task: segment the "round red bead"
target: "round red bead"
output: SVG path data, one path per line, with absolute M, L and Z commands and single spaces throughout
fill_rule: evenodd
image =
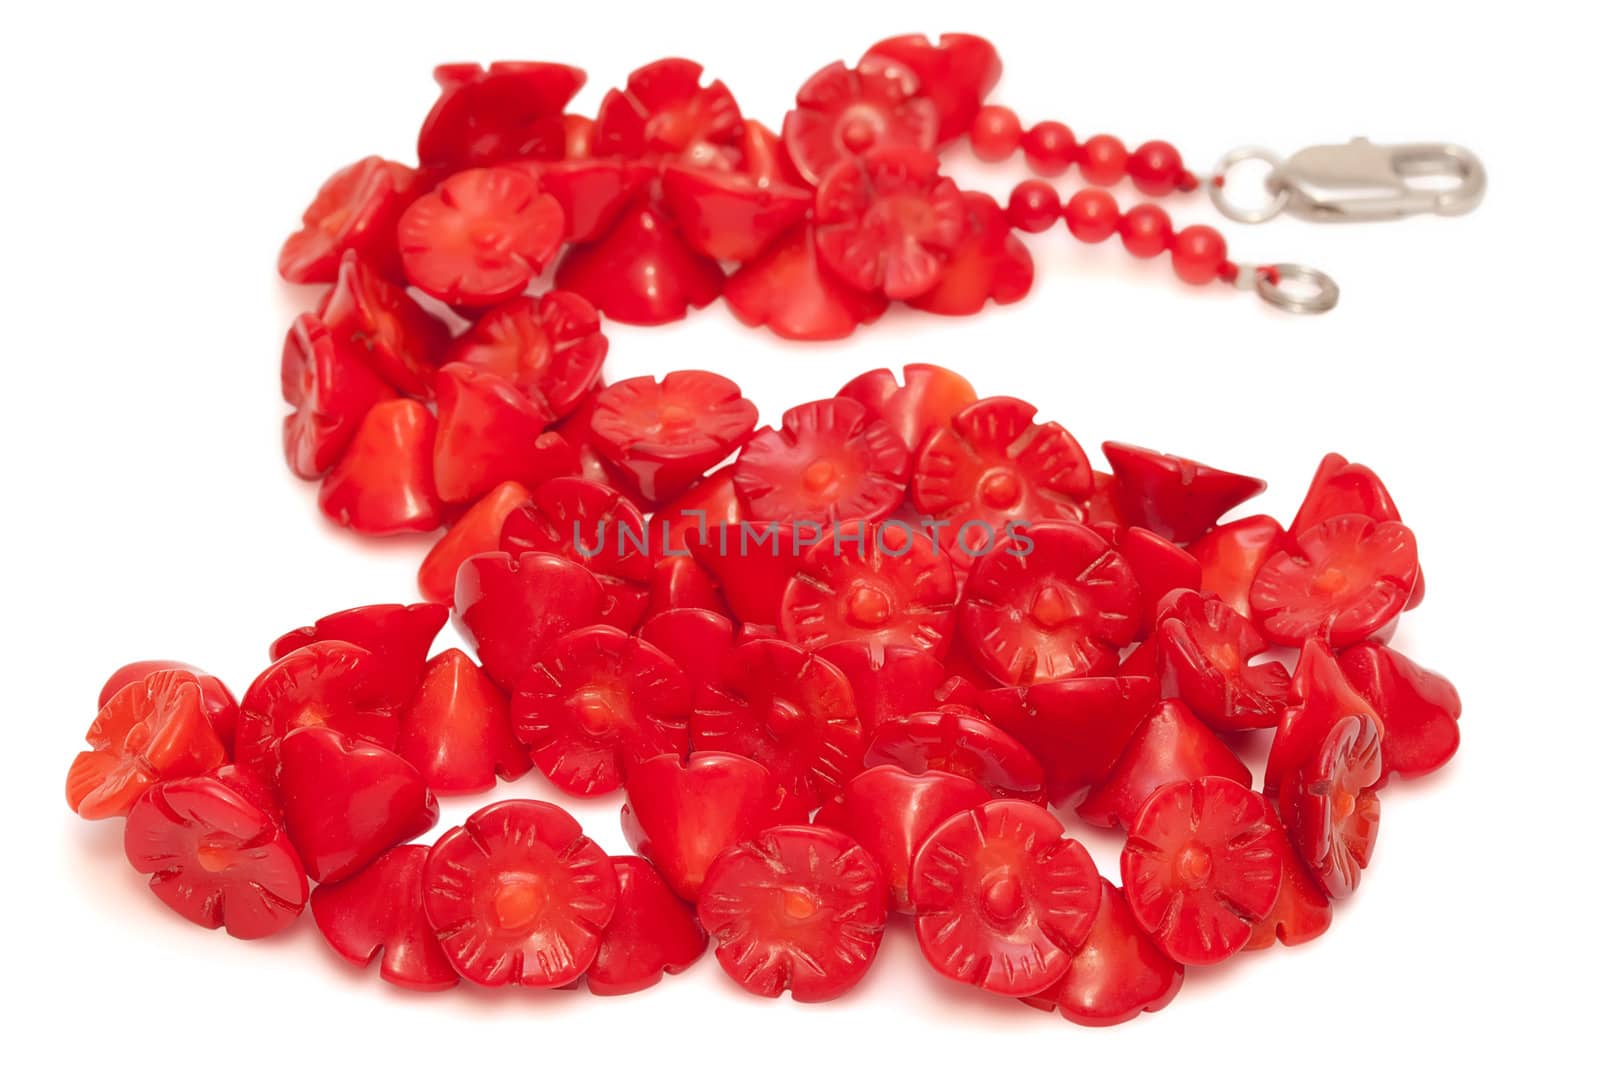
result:
M 1184 173 L 1181 157 L 1177 149 L 1167 142 L 1156 140 L 1144 143 L 1128 157 L 1125 165 L 1127 174 L 1138 189 L 1147 195 L 1158 196 L 1169 194 L 1178 188 Z
M 1118 230 L 1127 252 L 1140 259 L 1152 258 L 1159 255 L 1171 245 L 1173 236 L 1172 223 L 1166 211 L 1157 205 L 1149 204 L 1139 204 L 1128 209 L 1119 222 Z
M 1058 175 L 1066 171 L 1074 160 L 1077 150 L 1076 140 L 1071 130 L 1060 122 L 1046 121 L 1034 125 L 1023 135 L 1022 146 L 1030 167 L 1037 173 L 1046 177 Z
M 1091 137 L 1082 144 L 1079 156 L 1080 168 L 1085 180 L 1091 184 L 1106 186 L 1115 184 L 1125 176 L 1128 159 L 1127 151 L 1121 141 L 1112 136 L 1103 134 Z
M 1188 283 L 1198 285 L 1210 283 L 1218 277 L 1226 262 L 1227 251 L 1225 239 L 1216 229 L 1204 225 L 1195 225 L 1178 232 L 1172 243 L 1173 268 L 1180 279 Z
M 1052 186 L 1042 180 L 1027 180 L 1018 184 L 1011 193 L 1007 208 L 1007 219 L 1011 226 L 1029 233 L 1038 233 L 1049 229 L 1060 216 L 1061 206 L 1058 192 Z
M 1100 190 L 1081 190 L 1070 198 L 1063 210 L 1063 216 L 1070 231 L 1076 238 L 1087 243 L 1098 243 L 1109 238 L 1118 229 L 1119 211 L 1115 200 L 1111 195 Z
M 969 140 L 974 154 L 978 159 L 988 162 L 1004 160 L 1017 150 L 1022 140 L 1022 129 L 1019 119 L 1011 109 L 995 105 L 988 105 L 979 109 L 974 117 L 969 133 Z

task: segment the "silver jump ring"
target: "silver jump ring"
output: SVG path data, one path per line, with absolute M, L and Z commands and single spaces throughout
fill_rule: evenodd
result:
M 1254 281 L 1255 292 L 1266 302 L 1285 311 L 1298 314 L 1320 314 L 1330 310 L 1337 305 L 1340 294 L 1338 286 L 1327 274 L 1312 268 L 1296 264 L 1278 264 L 1256 270 Z M 1309 290 L 1305 296 L 1297 296 L 1284 289 L 1283 282 Z
M 1208 194 L 1218 211 L 1233 221 L 1249 224 L 1265 222 L 1279 215 L 1289 202 L 1290 192 L 1286 184 L 1272 180 L 1282 170 L 1283 162 L 1276 154 L 1260 147 L 1242 147 L 1226 154 L 1217 165 L 1213 179 L 1206 183 Z M 1252 161 L 1266 162 L 1271 168 L 1266 188 L 1274 194 L 1271 202 L 1263 208 L 1253 209 L 1240 208 L 1228 199 L 1225 191 L 1228 173 L 1241 163 Z

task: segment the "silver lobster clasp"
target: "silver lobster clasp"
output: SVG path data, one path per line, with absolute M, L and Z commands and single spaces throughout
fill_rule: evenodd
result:
M 1252 147 L 1235 150 L 1223 158 L 1207 187 L 1214 204 L 1226 217 L 1245 223 L 1264 222 L 1284 212 L 1299 218 L 1322 222 L 1389 220 L 1419 214 L 1459 215 L 1471 211 L 1483 198 L 1486 182 L 1484 166 L 1470 151 L 1452 144 L 1422 144 L 1377 145 L 1363 137 L 1344 144 L 1314 146 L 1302 150 L 1283 160 L 1267 150 Z M 1227 174 L 1246 161 L 1264 161 L 1270 169 L 1265 180 L 1270 202 L 1258 209 L 1241 208 L 1226 197 Z

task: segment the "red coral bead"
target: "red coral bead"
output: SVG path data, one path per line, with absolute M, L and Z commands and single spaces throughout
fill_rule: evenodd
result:
M 1281 645 L 1297 645 L 1316 635 L 1338 648 L 1381 633 L 1410 603 L 1419 575 L 1416 540 L 1409 528 L 1398 522 L 1376 522 L 1364 515 L 1348 514 L 1331 518 L 1301 533 L 1291 548 L 1276 554 L 1261 567 L 1250 589 L 1251 610 L 1266 634 Z
M 551 643 L 570 631 L 597 623 L 605 598 L 597 578 L 581 565 L 553 554 L 532 552 L 516 556 L 496 551 L 467 558 L 458 571 L 454 603 L 457 625 L 470 638 L 486 671 L 501 685 L 509 688 L 518 682 L 524 669 Z
M 883 875 L 868 852 L 844 833 L 822 826 L 778 826 L 725 850 L 710 867 L 697 904 L 701 923 L 717 943 L 716 956 L 724 971 L 746 990 L 759 996 L 776 997 L 787 989 L 797 1002 L 821 1002 L 842 995 L 861 980 L 877 953 L 887 920 L 886 891 Z
M 621 811 L 622 831 L 631 848 L 656 866 L 676 894 L 689 902 L 698 898 L 707 870 L 715 859 L 728 848 L 781 823 L 805 818 L 806 804 L 784 790 L 770 771 L 754 760 L 728 752 L 696 751 L 686 762 L 669 754 L 640 763 L 626 782 L 627 800 Z
M 318 640 L 283 654 L 254 680 L 241 699 L 236 741 L 235 762 L 264 782 L 276 782 L 280 741 L 301 727 L 325 726 L 357 739 L 392 749 L 397 735 L 397 699 L 393 676 L 385 668 L 384 656 L 342 640 Z
M 573 157 L 569 159 L 506 164 L 534 178 L 542 192 L 554 197 L 563 209 L 566 241 L 584 244 L 602 239 L 612 228 L 624 211 L 637 202 L 655 177 L 655 168 L 647 164 L 628 160 Z
M 1097 189 L 1085 189 L 1076 193 L 1068 200 L 1063 209 L 1063 216 L 1068 229 L 1075 238 L 1086 243 L 1100 243 L 1116 233 L 1119 225 L 1119 210 L 1115 200 L 1111 195 Z
M 563 211 L 555 197 L 541 193 L 536 182 L 524 172 L 510 168 L 488 168 L 455 172 L 433 191 L 412 203 L 398 221 L 397 239 L 406 276 L 416 287 L 448 304 L 472 307 L 490 306 L 523 290 L 549 263 L 561 245 L 565 230 Z
M 526 753 L 512 735 L 507 698 L 480 667 L 459 649 L 448 649 L 430 660 L 414 695 L 401 714 L 395 751 L 416 768 L 431 789 L 444 794 L 480 793 L 494 786 L 497 776 L 508 781 L 521 777 L 531 765 Z
M 235 938 L 256 939 L 280 932 L 297 918 L 308 900 L 307 875 L 285 833 L 273 818 L 261 782 L 225 770 L 218 776 L 179 779 L 156 784 L 130 809 L 124 832 L 125 853 L 135 870 L 150 876 L 149 887 L 164 904 L 193 923 L 211 929 L 223 927 Z
M 1373 642 L 1363 642 L 1338 653 L 1339 667 L 1355 689 L 1367 700 L 1383 728 L 1382 771 L 1408 777 L 1430 773 L 1449 761 L 1460 744 L 1458 721 L 1461 713 L 1461 698 L 1453 685 L 1442 676 L 1425 669 L 1389 647 Z
M 724 614 L 702 608 L 673 608 L 654 615 L 643 622 L 638 637 L 659 649 L 682 669 L 693 693 L 697 694 L 703 686 L 714 683 L 720 676 L 724 660 L 735 643 L 734 622 Z
M 959 188 L 940 173 L 938 156 L 912 148 L 888 145 L 836 164 L 818 184 L 815 211 L 817 252 L 824 265 L 846 283 L 862 291 L 879 292 L 891 299 L 910 299 L 931 290 L 941 278 L 947 260 L 966 232 L 966 206 Z
M 633 630 L 645 614 L 652 580 L 651 546 L 642 514 L 630 501 L 614 489 L 580 477 L 553 478 L 539 487 L 525 505 L 508 515 L 502 526 L 499 547 L 514 556 L 527 552 L 543 552 L 561 556 L 585 567 L 599 580 L 604 596 L 599 621 L 627 631 Z
M 712 527 L 739 523 L 745 516 L 732 480 L 732 466 L 724 466 L 697 481 L 670 501 L 661 505 L 649 518 L 651 542 L 657 551 L 670 558 L 685 550 L 693 543 L 704 543 Z
M 204 774 L 224 764 L 229 754 L 211 724 L 199 679 L 186 669 L 152 671 L 118 689 L 101 707 L 85 738 L 90 749 L 75 756 L 68 774 L 66 790 L 68 805 L 84 819 L 99 819 L 126 814 L 143 793 L 157 782 Z
M 283 739 L 278 748 L 280 764 L 277 785 L 286 830 L 309 875 L 318 882 L 333 883 L 355 873 L 392 846 L 408 841 L 434 826 L 438 819 L 438 805 L 419 773 L 408 762 L 386 748 L 348 738 L 334 730 L 314 726 L 296 730 Z
M 533 800 L 510 800 L 481 809 L 435 842 L 424 871 L 424 907 L 443 949 L 462 977 L 484 986 L 560 987 L 579 977 L 595 959 L 603 932 L 618 906 L 618 882 L 609 859 L 596 844 L 584 836 L 576 820 L 556 806 Z
M 418 137 L 418 157 L 424 167 L 454 171 L 467 167 L 481 167 L 519 159 L 559 159 L 567 142 L 562 110 L 585 82 L 585 74 L 577 68 L 551 63 L 525 62 L 496 62 L 484 68 L 474 64 L 449 64 L 435 68 L 434 77 L 442 93 L 424 122 Z
M 1085 848 L 1065 836 L 1061 823 L 1043 807 L 1022 801 L 997 800 L 950 818 L 929 835 L 912 864 L 910 891 L 919 946 L 934 969 L 945 977 L 1002 995 L 1020 997 L 1042 993 L 1059 981 L 1089 934 L 1099 902 L 1099 877 Z
M 610 90 L 600 103 L 592 138 L 592 153 L 597 156 L 616 156 L 633 160 L 677 160 L 693 166 L 725 170 L 736 168 L 741 160 L 742 117 L 737 102 L 722 81 L 700 85 L 703 69 L 699 64 L 682 58 L 665 58 L 630 72 L 625 88 Z
M 1277 818 L 1273 815 L 1275 846 L 1283 851 L 1283 878 L 1277 901 L 1269 914 L 1254 922 L 1250 939 L 1245 946 L 1246 950 L 1258 950 L 1272 947 L 1276 943 L 1292 946 L 1302 944 L 1321 936 L 1332 924 L 1332 905 L 1291 843 Z
M 431 531 L 441 524 L 443 504 L 434 481 L 434 448 L 438 422 L 422 403 L 407 397 L 380 401 L 366 413 L 342 457 L 325 478 L 318 493 L 318 506 L 331 521 L 361 533 L 375 536 Z
M 1180 279 L 1190 284 L 1205 285 L 1219 278 L 1227 258 L 1226 241 L 1214 228 L 1202 225 L 1192 225 L 1178 232 L 1172 241 L 1171 248 L 1173 269 Z
M 902 371 L 903 384 L 896 380 L 893 370 L 881 367 L 857 376 L 840 389 L 837 395 L 859 401 L 873 414 L 888 423 L 914 455 L 932 430 L 949 425 L 956 414 L 977 400 L 976 391 L 964 377 L 946 368 L 930 364 L 907 364 Z
M 786 792 L 812 800 L 830 794 L 861 769 L 862 732 L 847 678 L 830 662 L 785 641 L 762 638 L 738 644 L 726 658 L 720 678 L 700 693 L 690 725 L 694 750 L 729 751 L 755 759 L 769 769 Z
M 954 139 L 970 127 L 983 100 L 999 79 L 1003 68 L 997 51 L 988 40 L 972 34 L 948 33 L 940 36 L 936 44 L 920 34 L 903 35 L 880 41 L 868 50 L 867 56 L 886 56 L 910 68 L 917 76 L 921 89 L 936 105 L 940 119 L 938 137 L 941 143 Z
M 119 691 L 132 682 L 143 681 L 158 671 L 173 670 L 186 671 L 194 676 L 200 687 L 203 707 L 207 718 L 226 750 L 232 753 L 238 715 L 238 703 L 230 689 L 217 677 L 188 663 L 172 660 L 142 660 L 125 664 L 112 673 L 103 684 L 97 699 L 97 706 L 103 708 Z
M 1292 680 L 1291 698 L 1274 735 L 1265 770 L 1264 789 L 1269 795 L 1278 792 L 1283 784 L 1314 757 L 1319 747 L 1337 722 L 1346 717 L 1369 717 L 1378 722 L 1381 735 L 1382 725 L 1371 705 L 1346 675 L 1326 642 L 1314 637 L 1302 647 Z
M 486 493 L 458 518 L 428 552 L 418 570 L 418 587 L 425 600 L 449 607 L 453 601 L 457 571 L 464 560 L 473 555 L 498 550 L 505 519 L 529 501 L 530 495 L 526 488 L 516 482 L 505 482 Z
M 689 546 L 694 559 L 714 576 L 736 617 L 746 626 L 777 627 L 783 597 L 807 550 L 821 535 L 815 525 L 766 522 L 740 521 L 708 527 L 706 537 L 695 539 Z
M 1022 126 L 1015 112 L 1008 108 L 996 105 L 987 105 L 978 109 L 967 133 L 974 155 L 984 162 L 999 162 L 1011 156 L 1021 145 L 1023 134 Z
M 298 628 L 282 635 L 271 644 L 270 655 L 276 661 L 294 650 L 319 641 L 341 641 L 356 645 L 374 655 L 389 701 L 397 705 L 409 700 L 422 674 L 432 643 L 448 619 L 448 611 L 438 604 L 378 604 L 352 608 L 321 617 L 312 625 Z
M 1200 566 L 1192 555 L 1169 540 L 1143 527 L 1105 524 L 1092 527 L 1123 555 L 1133 572 L 1141 593 L 1142 616 L 1139 638 L 1148 638 L 1156 627 L 1163 598 L 1175 590 L 1198 590 L 1201 577 Z
M 1171 247 L 1173 239 L 1173 229 L 1170 217 L 1165 210 L 1154 204 L 1137 204 L 1127 210 L 1118 223 L 1118 230 L 1126 250 L 1137 258 L 1146 259 L 1156 257 Z
M 613 226 L 591 243 L 574 246 L 563 256 L 556 273 L 557 287 L 578 293 L 607 318 L 635 325 L 656 325 L 683 318 L 691 308 L 702 308 L 718 297 L 725 277 L 719 263 L 695 251 L 667 216 L 647 202 L 638 202 L 624 210 Z
M 808 550 L 801 567 L 785 588 L 778 626 L 783 638 L 805 648 L 818 649 L 841 642 L 863 642 L 876 650 L 898 645 L 942 654 L 954 629 L 957 586 L 950 560 L 930 538 L 912 531 L 907 523 L 891 520 L 882 524 L 850 523 L 837 528 Z
M 676 164 L 664 166 L 661 176 L 662 203 L 686 243 L 697 253 L 712 259 L 742 263 L 757 258 L 769 245 L 805 217 L 813 202 L 810 188 L 782 183 L 762 184 L 750 176 Z
M 911 69 L 889 58 L 868 53 L 854 69 L 836 61 L 810 77 L 797 92 L 795 108 L 784 117 L 783 140 L 791 159 L 805 181 L 814 186 L 835 163 L 882 145 L 900 145 L 927 151 L 936 145 L 940 118 L 934 101 L 920 94 L 920 82 Z
M 728 278 L 723 294 L 732 314 L 747 326 L 764 326 L 780 337 L 796 340 L 831 340 L 848 336 L 857 326 L 877 320 L 888 306 L 882 293 L 865 292 L 845 282 L 821 264 L 817 256 L 814 227 L 808 224 L 795 227 L 770 245 L 762 254 Z
M 904 645 L 885 645 L 867 640 L 848 640 L 822 646 L 818 653 L 842 671 L 849 682 L 863 729 L 869 734 L 885 723 L 903 721 L 914 714 L 958 701 L 956 695 L 962 684 L 960 679 L 953 678 L 942 657 L 920 648 Z
M 803 186 L 808 184 L 796 167 L 780 137 L 758 121 L 746 118 L 743 127 L 741 146 L 743 156 L 740 173 L 748 178 L 761 188 L 772 188 L 780 186 Z
M 1156 701 L 1158 688 L 1154 678 L 1142 676 L 1121 677 L 1085 677 L 982 692 L 977 699 L 978 708 L 1002 729 L 1018 739 L 1039 759 L 1046 773 L 1047 795 L 1052 804 L 1067 804 L 1076 800 L 1085 789 L 1103 782 Z
M 507 379 L 467 363 L 449 363 L 434 377 L 438 401 L 438 422 L 432 450 L 434 485 L 441 499 L 453 503 L 472 502 L 505 481 L 534 487 L 555 475 L 576 469 L 576 456 L 570 446 L 556 434 L 541 443 L 540 436 L 548 422 L 545 412 Z
M 688 755 L 688 728 L 693 695 L 682 670 L 658 648 L 613 627 L 600 625 L 574 631 L 549 646 L 524 672 L 514 694 L 510 712 L 513 731 L 551 783 L 574 796 L 598 795 L 620 788 L 630 768 L 651 757 L 672 754 L 680 758 Z
M 1122 142 L 1113 136 L 1101 134 L 1093 136 L 1084 141 L 1078 153 L 1079 166 L 1085 180 L 1093 185 L 1108 186 L 1118 183 L 1127 173 L 1128 154 Z
M 1176 148 L 1164 141 L 1154 140 L 1141 145 L 1127 157 L 1125 167 L 1126 173 L 1139 191 L 1151 196 L 1164 196 L 1180 188 L 1185 184 L 1186 175 L 1181 157 Z
M 1130 1021 L 1142 1013 L 1160 1011 L 1176 997 L 1184 980 L 1184 966 L 1170 960 L 1155 942 L 1136 922 L 1122 890 L 1102 878 L 1100 904 L 1088 937 L 1073 958 L 1062 981 L 1046 995 L 1047 1006 L 1058 1008 L 1065 1019 L 1083 1026 L 1110 1026 Z
M 649 861 L 633 857 L 614 857 L 611 861 L 618 884 L 617 909 L 601 937 L 599 948 L 585 978 L 589 991 L 597 995 L 626 995 L 658 984 L 663 974 L 678 974 L 702 956 L 708 940 L 692 909 L 676 896 Z
M 1302 858 L 1330 898 L 1341 899 L 1352 895 L 1372 854 L 1380 818 L 1380 803 L 1375 787 L 1381 775 L 1381 731 L 1373 717 L 1349 715 L 1334 724 L 1311 759 L 1285 784 L 1281 799 L 1286 827 Z
M 1172 783 L 1154 793 L 1141 810 L 1122 853 L 1121 866 L 1127 900 L 1138 924 L 1153 937 L 1168 957 L 1186 966 L 1218 963 L 1242 949 L 1251 936 L 1253 924 L 1269 914 L 1277 898 L 1283 876 L 1284 848 L 1263 797 L 1229 778 L 1210 777 Z
M 394 224 L 414 194 L 417 178 L 412 168 L 371 155 L 338 171 L 326 180 L 302 216 L 302 228 L 285 240 L 278 258 L 278 272 L 284 280 L 295 283 L 330 283 L 335 280 L 341 255 L 352 249 L 393 277 L 399 275 Z
M 893 511 L 904 496 L 911 455 L 898 435 L 857 401 L 836 396 L 786 410 L 780 428 L 760 430 L 746 443 L 734 467 L 734 484 L 747 513 L 753 519 L 817 524 L 879 519 Z
M 423 872 L 429 850 L 425 846 L 401 845 L 385 853 L 358 874 L 336 885 L 320 885 L 311 893 L 310 906 L 316 925 L 335 952 L 358 967 L 368 967 L 381 951 L 380 977 L 394 985 L 417 991 L 439 991 L 455 987 L 460 980 L 427 921 L 423 908 Z
M 1328 453 L 1320 463 L 1303 500 L 1287 531 L 1291 540 L 1322 522 L 1342 514 L 1358 514 L 1367 516 L 1377 522 L 1402 521 L 1402 517 L 1387 488 L 1375 472 L 1363 465 L 1350 462 L 1337 453 Z
M 884 765 L 869 768 L 849 781 L 837 796 L 825 803 L 815 816 L 815 824 L 838 829 L 860 843 L 871 855 L 885 876 L 892 909 L 910 914 L 909 884 L 912 861 L 932 831 L 951 817 L 990 801 L 991 793 L 972 779 L 939 771 L 911 772 L 898 766 Z
M 468 331 L 452 343 L 447 354 L 449 363 L 462 363 L 486 370 L 513 384 L 549 420 L 570 414 L 597 383 L 608 345 L 594 308 L 578 294 L 553 289 L 537 298 L 519 297 L 496 305 L 480 316 Z
M 883 723 L 871 735 L 863 761 L 867 767 L 894 765 L 916 774 L 937 770 L 974 781 L 993 797 L 1019 799 L 1042 804 L 1045 799 L 1045 774 L 1038 760 L 1021 744 L 997 726 L 967 712 L 951 709 L 915 713 L 901 720 Z
M 645 498 L 656 503 L 678 495 L 746 440 L 757 419 L 756 406 L 742 396 L 739 387 L 729 379 L 704 371 L 674 371 L 658 381 L 649 377 L 629 378 L 603 389 L 597 399 L 590 424 L 596 447 L 604 457 L 623 470 Z
M 1189 544 L 1189 551 L 1201 565 L 1201 591 L 1215 594 L 1241 615 L 1250 616 L 1249 589 L 1264 562 L 1289 545 L 1282 526 L 1270 516 L 1255 515 L 1221 525 Z
M 1180 589 L 1163 600 L 1155 639 L 1165 682 L 1207 724 L 1218 730 L 1260 729 L 1276 726 L 1289 698 L 1290 675 L 1281 662 L 1250 663 L 1268 649 L 1268 643 L 1254 625 L 1214 595 Z
M 684 609 L 698 609 L 724 615 L 730 613 L 716 580 L 708 570 L 688 555 L 670 555 L 656 562 L 652 571 L 648 604 L 646 612 L 647 618 L 669 611 Z
M 961 194 L 966 213 L 965 233 L 951 251 L 937 282 L 930 289 L 907 301 L 915 308 L 937 314 L 959 316 L 977 314 L 991 300 L 1000 305 L 1013 303 L 1023 298 L 1032 287 L 1034 276 L 1033 259 L 1026 246 L 1012 231 L 1000 206 L 985 193 L 968 192 Z
M 1145 803 L 1163 787 L 1173 782 L 1190 782 L 1209 776 L 1229 779 L 1247 788 L 1252 784 L 1250 771 L 1215 733 L 1206 727 L 1181 701 L 1169 700 L 1159 703 L 1132 736 L 1109 776 L 1092 790 L 1076 810 L 1079 816 L 1091 825 L 1133 827 Z
M 1117 650 L 1137 636 L 1140 614 L 1138 586 L 1125 560 L 1100 537 L 1081 524 L 1051 521 L 1033 524 L 1002 541 L 974 567 L 966 585 L 959 617 L 962 638 L 981 666 L 1001 685 L 1017 685 L 1096 673 L 1117 662 Z
M 1049 183 L 1037 180 L 1029 180 L 1020 183 L 1011 191 L 1007 207 L 1007 221 L 1014 227 L 1030 233 L 1038 233 L 1047 230 L 1061 217 L 1061 203 L 1059 195 Z
M 1101 447 L 1114 471 L 1117 503 L 1127 522 L 1144 527 L 1181 545 L 1205 534 L 1223 513 L 1266 489 L 1265 481 L 1213 468 L 1189 459 L 1116 442 L 1105 442 Z
M 335 346 L 361 360 L 399 392 L 426 399 L 431 397 L 431 378 L 450 338 L 446 325 L 426 312 L 399 286 L 384 279 L 352 250 L 344 254 L 334 286 L 324 297 L 317 311 Z
M 1021 144 L 1030 168 L 1042 176 L 1051 177 L 1064 173 L 1078 156 L 1079 149 L 1072 131 L 1062 123 L 1051 121 L 1044 121 L 1031 126 L 1022 137 Z
M 979 555 L 1011 527 L 1045 519 L 1078 519 L 1082 513 L 1080 499 L 1090 492 L 1092 481 L 1088 459 L 1073 436 L 1056 422 L 1034 423 L 1035 407 L 1015 398 L 995 397 L 975 402 L 952 416 L 949 427 L 936 428 L 919 450 L 911 483 L 912 500 L 918 510 L 931 516 L 941 544 L 962 565 Z
M 349 347 L 336 344 L 321 318 L 311 312 L 297 316 L 286 338 L 281 363 L 282 393 L 295 410 L 284 418 L 283 445 L 289 468 L 300 478 L 317 479 L 327 472 L 341 457 L 367 412 L 377 403 L 394 396 L 394 390 Z

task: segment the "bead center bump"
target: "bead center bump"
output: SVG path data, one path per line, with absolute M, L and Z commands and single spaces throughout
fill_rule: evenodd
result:
M 1042 628 L 1052 630 L 1057 629 L 1076 615 L 1075 606 L 1069 593 L 1054 584 L 1046 584 L 1037 591 L 1029 608 L 1029 615 L 1036 624 Z
M 989 880 L 982 890 L 982 901 L 985 912 L 992 921 L 998 924 L 1009 924 L 1022 909 L 1023 897 L 1021 882 L 1015 873 L 1008 870 L 1000 872 Z
M 537 878 L 519 874 L 509 874 L 502 877 L 492 896 L 492 907 L 497 924 L 507 931 L 517 931 L 529 928 L 536 922 L 543 911 L 546 901 L 545 889 Z
M 833 463 L 825 459 L 819 459 L 814 461 L 805 468 L 802 478 L 805 489 L 810 493 L 819 494 L 830 488 L 837 479 L 837 469 Z
M 1007 510 L 1016 506 L 1021 496 L 1021 484 L 1012 472 L 1004 470 L 996 470 L 983 478 L 979 491 L 980 499 L 986 507 L 997 510 Z
M 849 595 L 846 609 L 847 617 L 852 624 L 861 628 L 874 629 L 881 628 L 890 616 L 892 607 L 890 599 L 886 593 L 875 585 L 863 583 L 857 586 Z
M 802 889 L 788 889 L 783 892 L 783 908 L 785 916 L 791 919 L 800 920 L 809 919 L 817 912 L 817 903 L 814 896 L 809 892 Z
M 1212 874 L 1213 864 L 1210 852 L 1203 846 L 1192 844 L 1187 846 L 1180 852 L 1177 862 L 1177 875 L 1184 885 L 1192 888 L 1205 884 Z

